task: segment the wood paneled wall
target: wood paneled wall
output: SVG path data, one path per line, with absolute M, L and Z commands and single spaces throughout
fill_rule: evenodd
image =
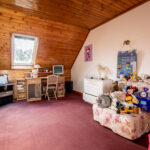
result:
M 39 45 L 37 53 L 36 62 L 36 63 L 41 65 L 41 67 L 47 67 L 52 70 L 52 65 L 57 64 L 63 64 L 65 68 L 65 74 L 66 80 L 70 80 L 70 76 L 71 76 L 70 70 L 74 62 L 76 57 L 86 38 L 89 31 L 89 30 L 83 28 L 52 21 L 48 20 L 44 20 L 34 16 L 27 15 L 23 13 L 7 9 L 0 7 L 0 74 L 8 74 L 9 80 L 13 81 L 17 78 L 19 78 L 24 77 L 24 73 L 29 71 L 27 70 L 11 70 L 11 37 L 12 33 L 31 35 L 39 37 Z

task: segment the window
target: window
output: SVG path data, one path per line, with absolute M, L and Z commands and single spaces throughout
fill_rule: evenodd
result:
M 33 66 L 35 61 L 36 55 L 38 44 L 38 39 L 37 37 L 24 35 L 18 34 L 13 34 L 12 37 L 12 69 L 31 69 Z

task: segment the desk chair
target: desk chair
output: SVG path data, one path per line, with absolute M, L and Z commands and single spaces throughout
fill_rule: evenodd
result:
M 53 98 L 57 99 L 57 90 L 58 80 L 58 76 L 56 75 L 51 75 L 47 76 L 47 82 L 46 95 L 48 98 L 49 101 L 50 99 L 49 95 L 50 93 L 53 94 L 51 98 Z

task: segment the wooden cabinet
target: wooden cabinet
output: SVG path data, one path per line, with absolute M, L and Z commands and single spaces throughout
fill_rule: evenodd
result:
M 28 102 L 37 101 L 41 100 L 41 79 L 39 78 L 29 78 L 25 79 L 27 80 L 27 100 Z
M 17 100 L 22 100 L 26 99 L 26 80 L 24 79 L 17 79 L 16 82 L 16 86 L 17 96 Z
M 58 78 L 58 82 L 57 93 L 57 97 L 64 97 L 65 95 L 65 77 L 63 76 L 59 76 Z

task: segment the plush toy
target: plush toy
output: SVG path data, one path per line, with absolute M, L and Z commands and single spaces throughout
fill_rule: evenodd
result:
M 139 103 L 136 101 L 138 101 L 134 95 L 134 93 L 138 91 L 138 89 L 137 88 L 132 86 L 128 86 L 126 89 L 126 97 L 125 101 L 128 103 L 137 103 L 135 104 Z
M 110 107 L 111 103 L 111 99 L 109 95 L 102 95 L 98 97 L 97 102 L 98 106 L 103 107 L 101 108 L 105 108 Z
M 118 108 L 117 112 L 118 114 L 123 113 L 127 113 L 128 114 L 133 113 L 138 114 L 140 112 L 140 108 L 135 106 L 132 104 L 131 103 L 129 104 L 125 102 L 122 103 L 118 102 L 117 103 L 117 108 Z
M 131 80 L 134 82 L 138 81 L 137 80 L 137 72 L 135 71 L 134 70 L 132 76 Z
M 139 100 L 139 104 L 138 105 L 141 109 L 142 110 L 148 112 L 150 112 L 150 98 L 148 96 L 148 90 L 150 89 L 147 88 L 143 88 L 144 91 L 139 94 L 136 94 L 136 98 Z
M 137 92 L 137 88 L 136 87 L 128 86 L 126 89 L 126 93 L 127 91 L 125 101 L 121 103 L 119 102 L 118 101 L 117 108 L 118 108 L 117 112 L 118 114 L 123 113 L 134 113 L 138 114 L 140 112 L 140 108 L 138 106 L 139 101 L 138 100 L 133 94 L 135 93 L 133 92 Z

